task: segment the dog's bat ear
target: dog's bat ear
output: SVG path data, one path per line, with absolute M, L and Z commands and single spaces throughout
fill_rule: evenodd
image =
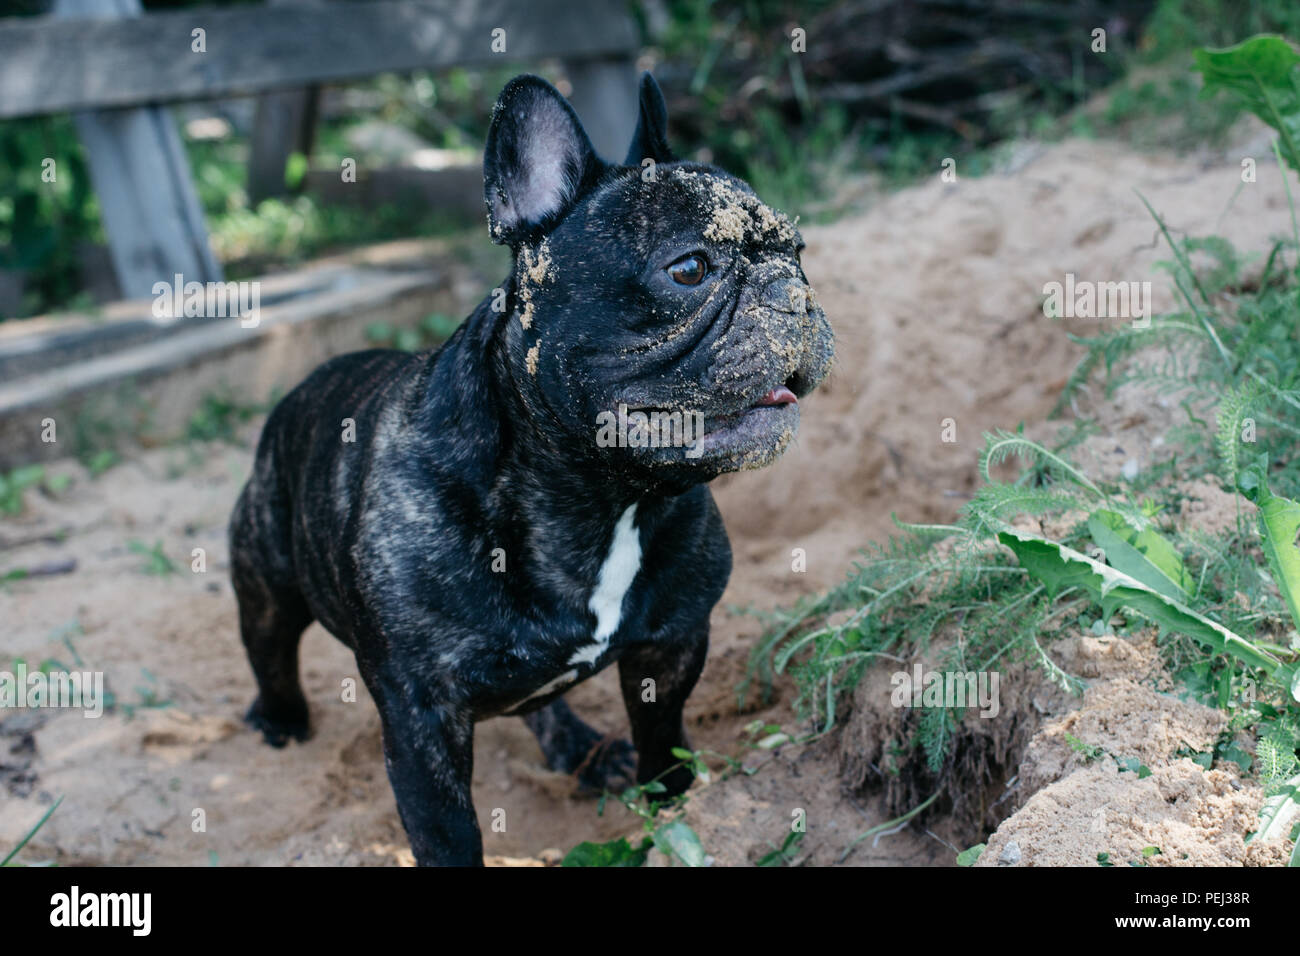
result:
M 638 123 L 624 165 L 641 165 L 646 158 L 652 159 L 657 163 L 670 162 L 675 159 L 667 144 L 667 108 L 662 92 L 651 74 L 644 71 L 640 82 Z
M 512 244 L 535 232 L 552 226 L 572 205 L 581 192 L 597 178 L 603 166 L 573 108 L 553 86 L 537 76 L 521 75 L 510 81 L 503 90 L 494 109 L 484 155 L 485 200 L 492 241 Z

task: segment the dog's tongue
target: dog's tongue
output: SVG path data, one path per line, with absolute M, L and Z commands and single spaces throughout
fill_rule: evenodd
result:
M 797 398 L 791 390 L 783 386 L 772 389 L 761 399 L 757 403 L 758 406 L 771 406 L 785 404 L 797 404 Z

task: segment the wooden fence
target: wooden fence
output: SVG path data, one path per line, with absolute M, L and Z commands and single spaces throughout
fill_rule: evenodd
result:
M 386 73 L 549 58 L 563 59 L 573 87 L 572 99 L 598 150 L 618 158 L 629 141 L 636 114 L 635 71 L 636 31 L 625 9 L 618 3 L 582 5 L 569 0 L 383 0 L 373 2 L 294 0 L 257 5 L 142 13 L 138 0 L 55 0 L 51 15 L 0 19 L 0 119 L 71 112 L 86 152 L 120 289 L 129 298 L 150 296 L 153 283 L 181 274 L 189 281 L 221 281 L 221 267 L 213 257 L 185 154 L 166 104 L 248 94 L 260 96 L 250 164 L 250 187 L 256 196 L 281 179 L 289 151 L 309 145 L 314 88 Z

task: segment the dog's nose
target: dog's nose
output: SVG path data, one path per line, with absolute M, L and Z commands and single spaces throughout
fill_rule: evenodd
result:
M 784 277 L 774 280 L 765 286 L 762 295 L 764 305 L 775 310 L 802 316 L 808 309 L 808 289 L 805 283 L 794 277 Z

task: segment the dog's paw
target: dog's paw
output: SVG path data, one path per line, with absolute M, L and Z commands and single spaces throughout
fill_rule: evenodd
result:
M 574 772 L 578 785 L 578 794 L 598 794 L 605 790 L 615 793 L 620 793 L 635 784 L 637 760 L 635 748 L 628 740 L 602 737 L 590 750 Z
M 277 748 L 284 748 L 291 738 L 300 742 L 307 740 L 310 734 L 309 721 L 305 708 L 299 713 L 290 714 L 276 713 L 268 713 L 260 697 L 251 706 L 245 716 L 245 722 L 262 733 L 266 743 Z

